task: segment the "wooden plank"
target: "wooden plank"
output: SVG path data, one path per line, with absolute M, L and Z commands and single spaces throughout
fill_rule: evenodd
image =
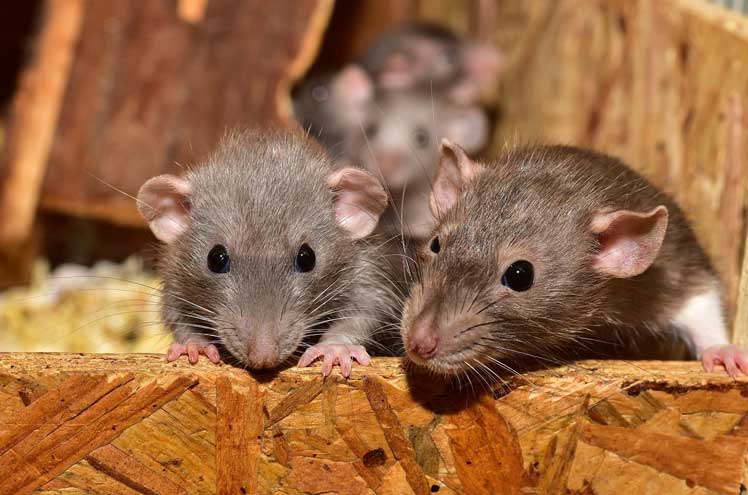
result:
M 96 469 L 138 492 L 148 495 L 183 495 L 188 492 L 176 484 L 145 466 L 110 443 L 94 451 L 85 458 L 88 463 Z
M 84 5 L 83 0 L 49 1 L 44 2 L 43 14 L 31 60 L 20 76 L 17 89 L 11 104 L 8 130 L 0 160 L 3 168 L 0 192 L 0 240 L 4 245 L 21 243 L 29 238 L 47 162 L 51 149 L 73 60 L 74 50 L 80 36 Z
M 175 376 L 161 383 L 154 381 L 138 389 L 128 383 L 103 396 L 79 414 L 61 422 L 54 431 L 47 435 L 39 442 L 28 442 L 18 444 L 0 456 L 0 489 L 10 493 L 30 493 L 77 462 L 94 449 L 108 443 L 119 435 L 120 431 L 151 414 L 168 401 L 172 400 L 195 383 L 195 379 L 188 376 Z
M 131 198 L 146 179 L 159 173 L 179 172 L 179 164 L 193 163 L 212 150 L 228 128 L 256 125 L 290 125 L 287 87 L 310 63 L 332 7 L 332 0 L 283 0 L 269 4 L 261 0 L 212 0 L 206 3 L 164 0 L 145 2 L 129 0 L 120 2 L 88 2 L 82 32 L 44 184 L 42 204 L 49 209 L 131 225 L 144 225 Z
M 218 439 L 216 454 L 218 493 L 223 495 L 256 493 L 258 486 L 258 473 L 260 450 L 259 439 L 264 428 L 263 405 L 263 397 L 256 383 L 252 382 L 245 386 L 234 385 L 228 378 L 221 378 L 216 381 L 217 401 L 217 419 L 216 432 Z
M 349 493 L 353 494 L 460 493 L 663 493 L 674 494 L 737 493 L 748 472 L 748 438 L 745 434 L 748 414 L 748 376 L 733 380 L 723 372 L 705 373 L 698 362 L 652 362 L 590 361 L 509 378 L 481 397 L 432 380 L 426 383 L 406 374 L 399 359 L 375 359 L 372 366 L 357 368 L 349 379 L 327 377 L 321 390 L 319 368 L 288 369 L 260 382 L 241 369 L 203 362 L 193 366 L 184 361 L 169 363 L 157 355 L 0 354 L 0 397 L 18 396 L 19 390 L 31 389 L 29 405 L 0 410 L 0 432 L 14 443 L 0 458 L 0 493 L 29 493 L 36 487 L 45 493 L 237 493 Z M 106 383 L 115 384 L 128 380 L 108 392 L 83 392 Z M 273 409 L 281 420 L 269 425 Z M 24 435 L 9 434 L 20 427 Z
M 403 429 L 397 416 L 390 404 L 382 382 L 378 379 L 372 377 L 364 380 L 364 389 L 368 400 L 380 426 L 384 432 L 393 454 L 404 470 L 409 487 L 416 495 L 429 494 L 429 488 L 421 468 L 416 462 L 414 449 L 403 433 Z

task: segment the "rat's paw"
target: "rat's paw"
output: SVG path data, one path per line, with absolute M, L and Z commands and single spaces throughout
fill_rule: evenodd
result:
M 707 372 L 712 372 L 715 364 L 722 364 L 729 375 L 734 378 L 741 374 L 748 375 L 748 349 L 739 347 L 734 345 L 721 345 L 707 348 L 703 351 L 701 360 L 704 368 Z
M 327 343 L 319 343 L 306 350 L 300 359 L 298 365 L 300 367 L 305 367 L 310 365 L 317 359 L 322 358 L 322 370 L 324 377 L 330 374 L 334 365 L 338 364 L 341 370 L 341 374 L 346 378 L 350 376 L 352 369 L 352 358 L 362 365 L 368 365 L 370 361 L 370 356 L 364 347 L 360 345 Z
M 189 341 L 185 344 L 182 344 L 174 342 L 170 346 L 167 352 L 167 361 L 170 362 L 177 360 L 181 355 L 187 355 L 190 363 L 195 364 L 198 362 L 200 354 L 206 356 L 212 363 L 216 364 L 220 363 L 221 360 L 219 352 L 216 346 L 212 344 L 202 344 L 195 342 Z

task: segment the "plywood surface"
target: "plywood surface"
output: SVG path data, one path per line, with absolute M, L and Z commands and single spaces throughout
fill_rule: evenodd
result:
M 237 368 L 165 363 L 161 355 L 0 354 L 0 493 L 255 493 L 332 493 L 336 494 L 517 493 L 693 493 L 738 493 L 745 481 L 748 446 L 748 379 L 732 380 L 723 375 L 702 373 L 697 363 L 625 362 L 585 362 L 517 377 L 479 397 L 453 391 L 432 380 L 405 375 L 398 359 L 377 359 L 373 366 L 355 371 L 350 381 L 335 375 L 323 380 L 316 369 L 290 369 L 275 375 L 252 376 Z

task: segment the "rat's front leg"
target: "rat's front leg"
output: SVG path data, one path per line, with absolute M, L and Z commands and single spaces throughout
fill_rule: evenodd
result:
M 196 364 L 199 360 L 200 355 L 206 356 L 210 362 L 217 364 L 221 362 L 220 354 L 216 346 L 207 342 L 204 338 L 193 333 L 178 330 L 174 332 L 174 341 L 169 347 L 167 354 L 167 362 L 175 361 L 185 354 L 188 358 L 188 361 L 192 364 Z
M 725 343 L 721 345 L 712 346 L 702 351 L 701 355 L 702 365 L 706 371 L 712 372 L 715 364 L 719 364 L 723 365 L 727 373 L 734 378 L 741 374 L 748 375 L 748 349 Z
M 674 322 L 686 335 L 693 345 L 705 371 L 710 372 L 714 370 L 715 365 L 722 365 L 730 377 L 736 377 L 741 374 L 748 375 L 748 349 L 730 344 L 727 335 L 727 331 L 722 314 L 720 295 L 718 289 L 711 289 L 690 298 L 676 316 Z
M 318 343 L 307 349 L 299 360 L 298 367 L 305 367 L 318 360 L 322 360 L 322 371 L 324 376 L 328 376 L 336 364 L 340 366 L 341 374 L 347 378 L 351 375 L 354 360 L 364 366 L 370 364 L 370 357 L 365 347 L 361 344 L 365 342 L 371 334 L 371 324 L 365 321 L 357 318 L 334 323 L 323 335 Z

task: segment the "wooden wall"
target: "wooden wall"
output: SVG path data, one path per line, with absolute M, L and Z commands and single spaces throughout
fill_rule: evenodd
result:
M 212 149 L 228 127 L 282 124 L 290 118 L 289 85 L 304 73 L 313 58 L 333 5 L 332 0 L 276 1 L 269 4 L 260 0 L 172 0 L 99 2 L 82 0 L 46 1 L 39 22 L 39 31 L 11 107 L 7 143 L 0 158 L 4 180 L 0 192 L 0 211 L 9 221 L 0 224 L 0 241 L 14 245 L 29 236 L 38 201 L 46 208 L 71 214 L 142 226 L 134 201 L 114 189 L 133 194 L 146 179 L 161 172 L 179 170 L 177 163 L 191 163 Z

